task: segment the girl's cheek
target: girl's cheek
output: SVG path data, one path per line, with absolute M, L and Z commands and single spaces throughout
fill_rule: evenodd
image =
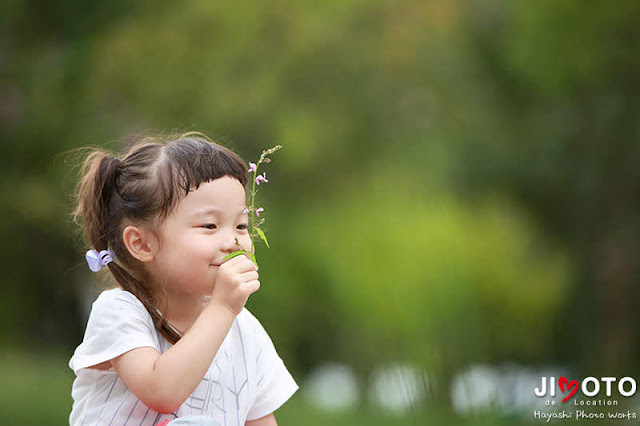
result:
M 242 246 L 247 248 L 247 250 L 251 251 L 251 240 L 249 236 L 247 235 L 243 235 L 240 241 L 242 241 Z

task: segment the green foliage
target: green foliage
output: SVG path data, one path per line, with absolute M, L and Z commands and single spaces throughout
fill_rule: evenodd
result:
M 331 199 L 319 199 L 298 217 L 302 220 L 295 239 L 289 242 L 308 258 L 326 266 L 327 281 L 337 313 L 352 332 L 362 331 L 362 347 L 374 347 L 377 342 L 394 342 L 392 347 L 382 348 L 373 357 L 385 356 L 394 359 L 405 357 L 423 361 L 428 366 L 441 369 L 443 360 L 458 367 L 478 360 L 521 359 L 542 355 L 556 313 L 566 294 L 570 272 L 568 259 L 542 243 L 535 230 L 516 210 L 503 203 L 491 199 L 473 206 L 436 191 L 422 192 L 411 184 L 417 178 L 390 170 L 365 171 Z M 366 341 L 367 336 L 375 336 L 376 342 Z
M 69 423 L 69 415 L 71 411 L 72 401 L 70 391 L 74 376 L 73 372 L 66 365 L 68 358 L 63 354 L 59 353 L 37 354 L 3 350 L 0 356 L 0 373 L 3 377 L 3 385 L 0 389 L 0 410 L 3 414 L 4 420 L 7 424 L 26 425 L 63 424 Z
M 270 248 L 268 241 L 265 234 L 264 233 L 261 229 L 256 227 L 255 229 L 260 237 L 265 243 L 268 249 L 269 248 Z

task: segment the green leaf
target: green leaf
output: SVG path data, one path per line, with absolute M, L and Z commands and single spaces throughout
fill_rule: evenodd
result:
M 265 234 L 264 233 L 261 229 L 256 227 L 257 228 L 255 228 L 261 238 L 266 244 L 269 249 L 270 247 Z
M 229 254 L 222 259 L 224 261 L 235 257 L 243 254 L 247 253 L 246 251 L 242 250 L 240 251 L 233 252 Z
M 239 251 L 233 252 L 223 258 L 223 261 L 233 258 L 240 255 L 248 254 L 251 260 L 252 260 L 257 267 L 258 265 L 256 258 L 253 253 L 243 250 Z
M 249 253 L 249 255 L 251 259 L 254 263 L 257 267 L 258 265 L 257 261 L 253 253 Z

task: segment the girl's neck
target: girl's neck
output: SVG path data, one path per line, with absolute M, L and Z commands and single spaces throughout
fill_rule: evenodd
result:
M 166 311 L 162 313 L 173 326 L 184 334 L 189 329 L 199 316 L 208 300 L 209 297 L 167 293 L 161 306 L 165 307 Z

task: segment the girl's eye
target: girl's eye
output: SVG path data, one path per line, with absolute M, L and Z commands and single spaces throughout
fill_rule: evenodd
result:
M 214 224 L 206 224 L 204 225 L 201 226 L 207 229 L 217 229 L 217 226 Z M 248 229 L 248 225 L 246 224 L 241 224 L 236 228 L 243 230 L 244 230 Z

